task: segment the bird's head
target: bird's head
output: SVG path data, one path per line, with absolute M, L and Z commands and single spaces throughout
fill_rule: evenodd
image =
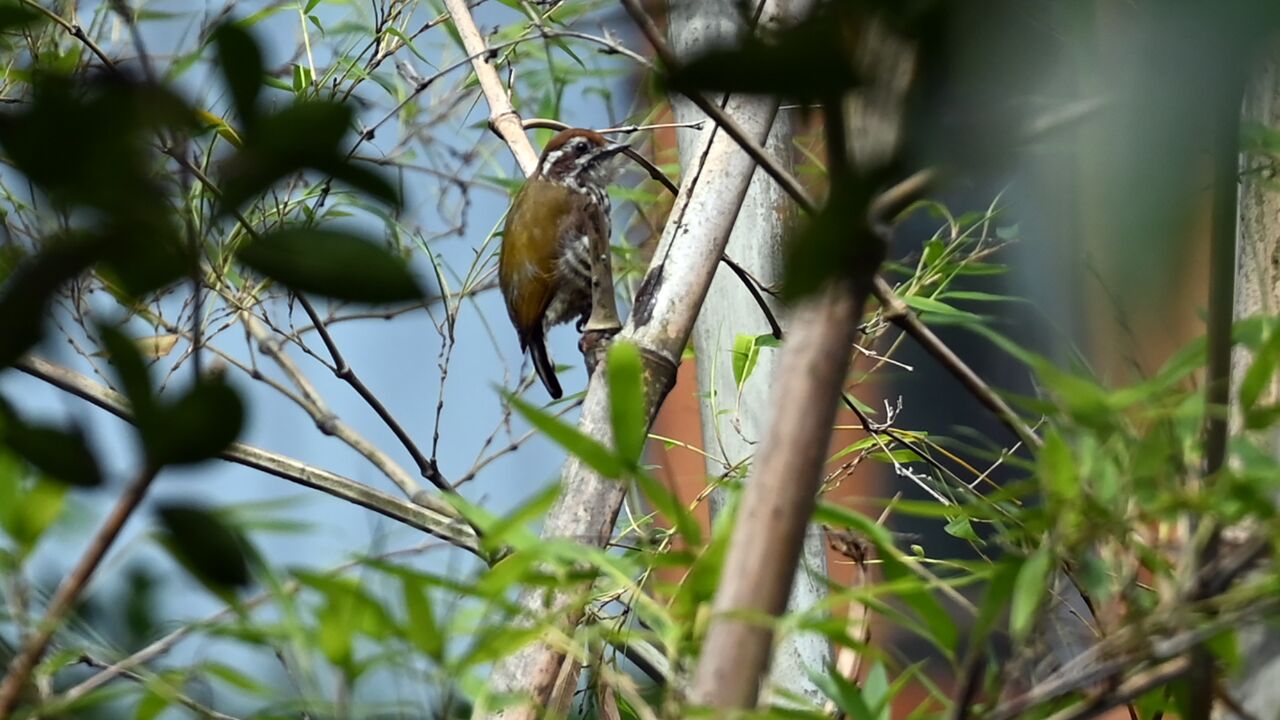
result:
M 538 174 L 541 178 L 577 189 L 585 189 L 592 186 L 602 188 L 611 180 L 616 169 L 614 161 L 617 155 L 629 147 L 625 144 L 611 142 L 597 132 L 584 129 L 569 129 L 556 134 L 546 145 L 539 163 Z

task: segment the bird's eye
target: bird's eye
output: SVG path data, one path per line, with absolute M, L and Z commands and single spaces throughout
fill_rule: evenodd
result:
M 575 141 L 574 146 L 575 151 L 579 153 L 583 153 L 588 149 L 588 145 L 587 141 L 583 139 L 578 139 L 580 140 Z

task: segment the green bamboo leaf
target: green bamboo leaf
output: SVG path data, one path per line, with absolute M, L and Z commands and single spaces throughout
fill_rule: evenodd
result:
M 922 296 L 905 295 L 901 298 L 906 305 L 923 316 L 928 315 L 940 316 L 948 319 L 967 322 L 979 322 L 983 318 L 976 314 L 961 310 L 939 300 Z
M 514 395 L 508 395 L 508 399 L 516 410 L 532 425 L 596 472 L 608 478 L 620 478 L 626 473 L 627 465 L 607 447 L 551 414 Z
M 1277 365 L 1280 361 L 1280 329 L 1273 329 L 1260 349 L 1255 353 L 1253 361 L 1249 366 L 1241 381 L 1239 396 L 1243 409 L 1247 412 L 1255 407 L 1264 394 L 1271 386 Z
M 1015 643 L 1020 643 L 1026 638 L 1033 627 L 1047 590 L 1053 567 L 1053 557 L 1050 545 L 1042 544 L 1023 564 L 1018 573 L 1014 584 L 1010 609 L 1010 632 Z
M 634 344 L 624 341 L 617 341 L 609 348 L 606 364 L 606 376 L 608 381 L 610 404 L 610 415 L 617 455 L 630 469 L 638 468 L 644 449 L 648 431 L 648 419 L 644 401 L 643 368 L 640 353 Z
M 1044 487 L 1050 497 L 1059 504 L 1069 503 L 1077 499 L 1081 493 L 1080 480 L 1073 455 L 1070 448 L 1060 434 L 1052 428 L 1045 434 L 1044 443 L 1037 456 L 1037 470 Z
M 430 596 L 430 589 L 425 582 L 416 581 L 404 576 L 402 580 L 402 593 L 407 615 L 406 633 L 410 641 L 427 656 L 438 662 L 444 660 L 445 646 L 445 636 L 437 623 Z

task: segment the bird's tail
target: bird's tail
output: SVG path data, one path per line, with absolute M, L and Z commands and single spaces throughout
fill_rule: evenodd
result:
M 563 393 L 555 372 L 553 364 L 548 355 L 543 331 L 540 327 L 536 332 L 530 334 L 527 339 L 527 344 L 535 371 L 553 400 L 561 398 Z

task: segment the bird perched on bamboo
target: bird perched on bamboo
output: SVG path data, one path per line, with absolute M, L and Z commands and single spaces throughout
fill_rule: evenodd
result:
M 546 349 L 545 335 L 549 327 L 576 319 L 580 332 L 592 309 L 590 247 L 594 238 L 610 238 L 610 203 L 605 189 L 614 172 L 614 158 L 628 146 L 610 142 L 600 134 L 586 129 L 569 129 L 556 134 L 545 147 L 536 170 L 516 194 L 508 214 L 499 256 L 499 284 L 523 351 L 527 349 L 538 376 L 552 398 L 561 398 L 562 391 Z

